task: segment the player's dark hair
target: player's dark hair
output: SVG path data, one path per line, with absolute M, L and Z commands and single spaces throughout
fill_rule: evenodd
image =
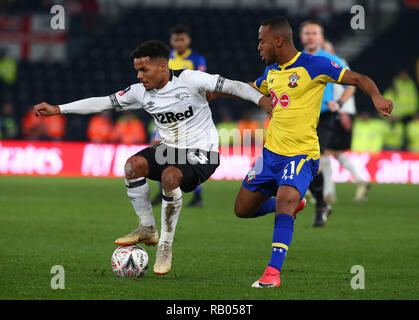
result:
M 282 35 L 283 36 L 287 35 L 291 40 L 292 38 L 292 28 L 287 18 L 283 16 L 276 16 L 268 19 L 263 22 L 262 21 L 262 26 L 268 26 L 273 30 L 277 30 L 281 31 Z
M 185 34 L 190 35 L 190 30 L 188 26 L 186 25 L 175 25 L 177 26 L 173 26 L 170 30 L 170 34 L 180 34 L 187 33 Z
M 162 58 L 168 61 L 170 56 L 170 49 L 166 44 L 161 41 L 155 40 L 150 40 L 142 43 L 135 48 L 131 53 L 132 57 L 136 58 L 145 57 L 150 57 L 150 59 L 157 58 Z
M 321 30 L 322 34 L 324 34 L 324 28 L 323 23 L 318 20 L 314 19 L 310 19 L 301 23 L 300 27 L 299 28 L 299 32 L 301 33 L 303 28 L 307 25 L 309 25 L 311 24 L 319 26 Z

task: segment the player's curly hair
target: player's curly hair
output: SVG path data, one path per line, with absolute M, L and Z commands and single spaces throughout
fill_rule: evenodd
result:
M 144 42 L 140 44 L 131 52 L 131 56 L 135 58 L 146 57 L 150 57 L 150 59 L 157 58 L 162 58 L 168 61 L 170 56 L 170 49 L 166 44 L 161 41 L 157 40 L 150 40 Z

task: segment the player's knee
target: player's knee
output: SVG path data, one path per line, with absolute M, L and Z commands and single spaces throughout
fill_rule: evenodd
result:
M 254 205 L 256 201 L 251 201 L 251 197 L 248 193 L 247 189 L 246 189 L 242 187 L 239 191 L 235 201 L 234 210 L 235 215 L 240 218 L 249 218 L 253 216 L 255 211 Z
M 179 169 L 175 167 L 167 167 L 162 173 L 161 179 L 162 187 L 164 190 L 168 192 L 180 186 L 183 176 L 182 171 Z
M 235 215 L 240 218 L 247 218 L 250 216 L 250 212 L 249 211 L 243 204 L 239 199 L 236 199 L 234 210 Z
M 247 210 L 243 210 L 240 208 L 235 208 L 234 212 L 235 212 L 236 217 L 241 218 L 249 218 L 251 216 L 249 212 Z
M 142 177 L 146 177 L 148 174 L 148 164 L 146 159 L 142 157 L 138 156 L 131 156 L 126 162 L 124 168 L 125 173 L 125 177 L 128 179 L 132 179 Z
M 277 198 L 276 201 L 276 206 L 278 209 L 280 213 L 284 213 L 293 214 L 299 203 L 299 199 L 297 199 L 294 197 L 288 196 L 284 196 L 286 197 Z
M 281 213 L 292 214 L 293 214 L 299 203 L 299 195 L 298 195 L 294 193 L 284 193 L 277 197 L 276 202 L 277 212 Z
M 237 217 L 242 218 L 244 213 L 241 208 L 240 204 L 236 201 L 234 208 L 234 212 Z

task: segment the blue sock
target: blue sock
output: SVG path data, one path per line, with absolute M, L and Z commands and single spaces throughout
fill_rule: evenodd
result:
M 255 214 L 254 217 L 258 217 L 263 216 L 269 213 L 274 212 L 275 212 L 275 206 L 276 200 L 275 198 L 271 198 L 269 199 L 268 199 L 264 202 L 263 202 L 261 206 Z
M 200 185 L 194 190 L 194 194 L 196 195 L 200 195 L 202 193 L 202 189 L 203 189 L 201 185 Z
M 290 244 L 292 239 L 294 224 L 294 219 L 291 215 L 285 214 L 278 214 L 275 218 L 275 225 L 273 234 L 272 249 L 271 259 L 268 265 L 279 270 L 280 271 L 281 269 Z

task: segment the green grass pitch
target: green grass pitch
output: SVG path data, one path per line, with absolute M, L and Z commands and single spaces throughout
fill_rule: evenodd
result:
M 412 185 L 373 185 L 368 202 L 357 206 L 352 202 L 355 184 L 338 184 L 338 201 L 325 227 L 320 229 L 312 228 L 313 204 L 299 213 L 295 224 L 294 235 L 281 275 L 281 287 L 271 289 L 256 289 L 249 287 L 261 274 L 269 261 L 274 218 L 272 214 L 256 219 L 237 219 L 233 212 L 234 201 L 240 185 L 239 181 L 209 181 L 204 184 L 204 209 L 183 208 L 176 231 L 174 246 L 174 264 L 171 272 L 164 276 L 156 276 L 152 271 L 156 248 L 144 246 L 151 258 L 150 269 L 143 279 L 120 279 L 111 272 L 110 257 L 116 247 L 113 242 L 116 238 L 129 232 L 137 226 L 138 220 L 128 199 L 122 179 L 26 177 L 0 176 L 0 299 L 172 299 L 279 299 L 419 299 L 419 187 Z M 65 290 L 51 290 L 51 267 L 55 265 L 62 265 L 65 270 Z M 365 270 L 365 289 L 353 290 L 350 285 L 353 275 L 350 271 L 353 265 L 362 265 Z M 160 226 L 160 205 L 153 208 L 156 220 Z M 153 196 L 157 191 L 157 183 L 149 181 Z M 184 205 L 192 195 L 185 194 Z

